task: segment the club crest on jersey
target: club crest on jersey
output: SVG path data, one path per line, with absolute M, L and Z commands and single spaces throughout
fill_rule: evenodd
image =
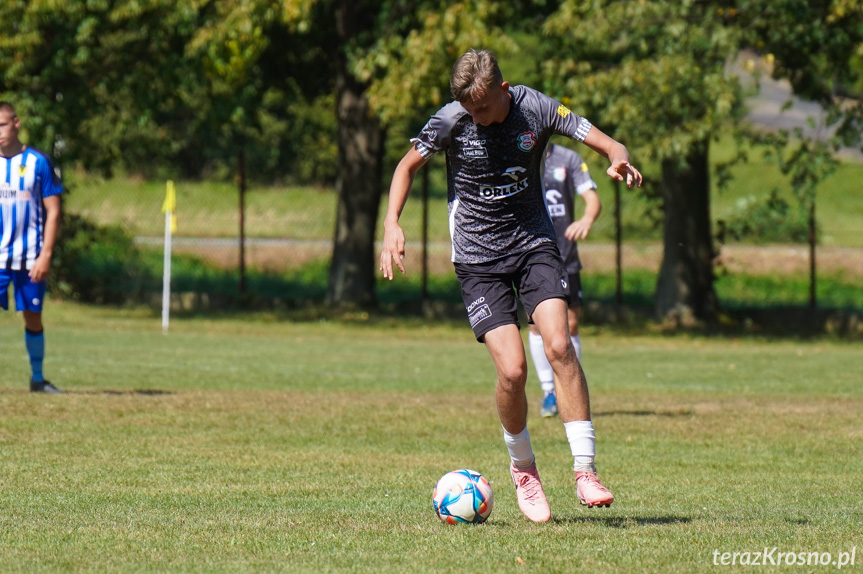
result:
M 557 167 L 553 169 L 553 177 L 555 181 L 562 182 L 566 180 L 566 167 Z
M 536 138 L 534 134 L 530 132 L 525 132 L 518 137 L 518 146 L 521 150 L 526 152 L 531 150 L 535 146 L 536 142 Z
M 20 178 L 21 177 L 25 177 L 27 172 L 27 168 L 26 165 L 21 164 L 18 169 Z

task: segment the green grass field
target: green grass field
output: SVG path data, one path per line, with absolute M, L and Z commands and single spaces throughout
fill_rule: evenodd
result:
M 169 335 L 161 333 L 159 317 L 150 311 L 86 307 L 51 300 L 45 314 L 48 350 L 46 373 L 67 395 L 35 396 L 26 391 L 27 370 L 20 316 L 0 314 L 2 494 L 0 509 L 0 571 L 7 572 L 588 572 L 705 572 L 725 553 L 764 551 L 830 554 L 833 561 L 856 547 L 854 572 L 863 560 L 863 458 L 860 453 L 863 394 L 859 344 L 820 340 L 633 335 L 595 327 L 583 331 L 584 365 L 591 384 L 601 475 L 617 497 L 612 508 L 587 510 L 577 504 L 569 454 L 560 421 L 538 418 L 539 386 L 530 371 L 530 431 L 554 517 L 548 525 L 531 525 L 518 513 L 493 400 L 493 369 L 484 347 L 474 342 L 467 325 L 357 316 L 353 321 L 292 322 L 267 314 L 173 320 Z M 444 472 L 461 467 L 475 468 L 490 478 L 496 494 L 495 509 L 486 525 L 448 527 L 431 512 L 431 487 Z M 836 566 L 778 566 L 728 570 L 814 572 L 836 570 Z

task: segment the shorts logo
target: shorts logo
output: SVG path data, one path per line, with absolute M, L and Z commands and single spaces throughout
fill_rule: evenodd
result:
M 535 146 L 536 142 L 536 138 L 534 134 L 530 132 L 525 132 L 518 137 L 518 146 L 521 150 L 526 152 L 531 150 Z
M 41 302 L 39 298 L 33 298 L 31 302 L 32 302 L 32 305 L 37 306 L 39 306 Z
M 561 117 L 566 118 L 571 112 L 567 107 L 561 104 L 557 109 L 557 112 Z
M 467 306 L 467 310 L 471 327 L 473 327 L 480 322 L 492 316 L 492 313 L 489 307 L 485 302 L 485 297 L 480 297 Z
M 469 313 L 469 318 L 470 324 L 472 328 L 482 321 L 491 317 L 492 313 L 489 306 L 487 304 L 483 304 L 478 307 L 471 313 Z
M 566 280 L 565 279 L 561 279 L 561 283 L 563 288 L 566 289 L 568 288 L 568 284 Z

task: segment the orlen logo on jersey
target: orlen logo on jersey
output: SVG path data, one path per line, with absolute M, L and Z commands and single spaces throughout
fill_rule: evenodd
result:
M 562 217 L 566 215 L 565 205 L 559 202 L 563 199 L 563 195 L 556 189 L 549 189 L 546 193 L 546 203 L 549 213 L 552 218 Z
M 526 152 L 531 150 L 535 146 L 536 142 L 536 137 L 533 133 L 529 132 L 525 132 L 518 137 L 518 146 L 521 150 Z
M 528 180 L 524 179 L 515 183 L 504 186 L 480 186 L 480 196 L 486 199 L 497 200 L 512 196 L 528 188 Z

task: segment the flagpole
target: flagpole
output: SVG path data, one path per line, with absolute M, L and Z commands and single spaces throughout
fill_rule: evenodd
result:
M 171 276 L 171 258 L 172 248 L 173 214 L 175 207 L 175 194 L 173 181 L 168 179 L 166 187 L 166 196 L 163 208 L 165 215 L 164 250 L 163 277 L 162 320 L 162 329 L 164 334 L 168 332 L 170 316 Z

